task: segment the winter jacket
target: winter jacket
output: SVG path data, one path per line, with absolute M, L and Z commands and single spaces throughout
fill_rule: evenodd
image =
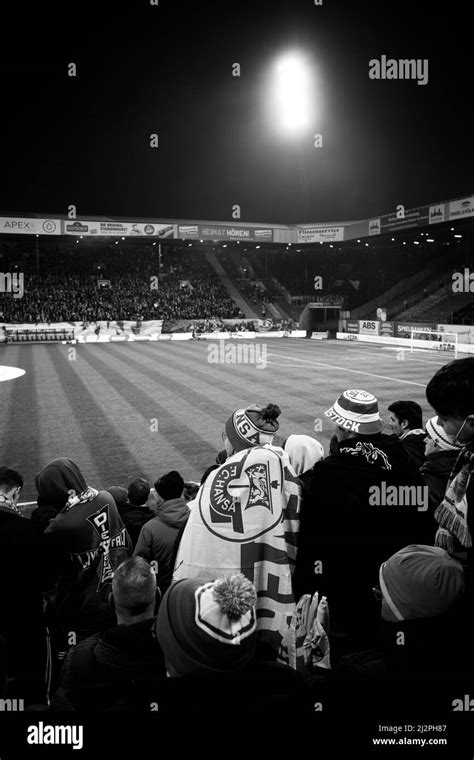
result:
M 409 431 L 399 438 L 408 455 L 413 465 L 418 469 L 422 466 L 425 460 L 425 444 L 426 434 L 424 430 L 419 429 L 415 429 Z
M 0 504 L 0 594 L 1 600 L 0 623 L 0 635 L 5 637 L 8 649 L 8 677 L 15 680 L 10 682 L 8 696 L 19 696 L 29 703 L 40 703 L 46 700 L 45 682 L 46 662 L 46 630 L 43 615 L 43 592 L 48 584 L 47 564 L 48 560 L 45 538 L 38 526 L 6 506 Z
M 177 549 L 177 544 L 186 525 L 190 512 L 187 502 L 180 498 L 164 501 L 157 509 L 157 515 L 143 525 L 133 554 L 141 556 L 149 562 L 156 561 L 158 565 L 157 584 L 163 595 L 171 583 Z
M 49 523 L 63 508 L 67 501 L 70 489 L 74 489 L 76 493 L 81 493 L 87 487 L 85 480 L 76 464 L 72 460 L 65 458 L 57 458 L 44 467 L 36 477 L 35 483 L 38 492 L 37 507 L 31 514 L 32 521 L 38 523 L 43 531 L 48 527 Z
M 132 549 L 135 547 L 142 527 L 147 522 L 154 517 L 154 512 L 146 506 L 138 506 L 127 502 L 118 506 L 119 513 L 131 539 Z
M 148 620 L 128 625 L 116 625 L 101 634 L 95 634 L 70 649 L 65 658 L 61 672 L 61 687 L 53 699 L 53 708 L 58 710 L 67 708 L 68 704 L 75 710 L 83 710 L 91 713 L 116 710 L 148 712 L 152 709 L 149 705 L 160 697 L 160 682 L 166 678 L 166 673 L 163 654 L 152 632 L 155 617 Z
M 298 599 L 303 593 L 312 593 L 317 590 L 328 597 L 333 629 L 367 639 L 368 632 L 364 627 L 372 628 L 375 623 L 372 587 L 378 585 L 379 565 L 395 552 L 411 543 L 425 543 L 427 535 L 432 535 L 432 518 L 428 511 L 419 511 L 416 505 L 407 504 L 389 505 L 384 498 L 384 488 L 415 485 L 420 489 L 412 495 L 422 496 L 421 486 L 423 482 L 410 463 L 407 453 L 397 437 L 379 434 L 371 437 L 356 437 L 340 442 L 338 453 L 331 455 L 314 466 L 309 496 L 305 499 L 301 519 L 299 547 L 294 578 L 295 594 Z

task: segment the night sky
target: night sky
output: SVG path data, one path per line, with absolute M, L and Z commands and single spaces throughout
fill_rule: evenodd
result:
M 473 193 L 474 146 L 471 111 L 473 72 L 472 36 L 468 2 L 355 2 L 295 0 L 284 2 L 201 2 L 160 0 L 157 7 L 144 0 L 121 4 L 87 1 L 57 5 L 22 2 L 2 18 L 1 82 L 0 213 L 61 214 L 73 203 L 79 216 L 115 216 L 125 218 L 231 220 L 232 205 L 241 205 L 242 221 L 280 223 L 348 221 L 391 212 L 401 202 L 408 208 Z M 318 104 L 314 127 L 299 143 L 277 134 L 265 110 L 266 77 L 273 62 L 289 48 L 302 50 L 313 61 L 316 74 L 315 95 Z M 429 60 L 429 82 L 423 86 L 412 80 L 370 80 L 369 60 L 383 56 L 396 59 L 412 58 Z M 159 134 L 159 149 L 149 148 L 149 134 Z M 313 148 L 313 133 L 323 134 L 323 148 Z M 77 64 L 77 77 L 67 77 L 67 63 Z M 241 77 L 232 77 L 232 63 L 241 65 Z

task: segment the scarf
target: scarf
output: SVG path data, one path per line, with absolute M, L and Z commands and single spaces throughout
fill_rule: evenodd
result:
M 455 551 L 455 538 L 459 541 L 462 546 L 468 548 L 472 546 L 472 540 L 467 522 L 468 505 L 466 493 L 470 481 L 472 468 L 474 464 L 474 454 L 465 447 L 458 456 L 450 475 L 443 500 L 436 510 L 434 516 L 439 525 L 435 540 L 435 545 L 445 549 L 451 554 Z

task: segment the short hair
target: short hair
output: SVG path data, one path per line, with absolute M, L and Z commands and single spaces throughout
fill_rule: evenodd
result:
M 474 412 L 474 357 L 467 357 L 449 362 L 438 370 L 429 382 L 426 389 L 426 395 L 428 402 L 436 412 L 444 416 L 453 416 L 463 419 Z
M 154 485 L 156 491 L 165 501 L 168 500 L 178 498 L 182 495 L 184 488 L 184 481 L 181 475 L 176 471 L 171 471 L 157 480 Z
M 0 468 L 0 490 L 6 490 L 8 491 L 14 488 L 18 487 L 22 488 L 24 483 L 23 477 L 16 471 L 10 468 L 4 466 Z
M 129 502 L 138 506 L 144 505 L 148 500 L 150 492 L 150 485 L 144 478 L 137 478 L 128 485 L 128 498 Z
M 423 428 L 422 410 L 421 406 L 416 402 L 407 400 L 409 401 L 397 401 L 388 406 L 388 410 L 393 412 L 401 423 L 405 419 L 408 423 L 410 429 Z
M 133 556 L 121 563 L 114 574 L 112 582 L 112 592 L 116 607 L 127 611 L 132 615 L 137 615 L 142 613 L 154 603 L 156 595 L 156 576 L 148 562 L 140 556 Z

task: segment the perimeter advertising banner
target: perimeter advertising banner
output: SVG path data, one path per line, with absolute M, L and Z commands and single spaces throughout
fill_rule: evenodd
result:
M 61 235 L 61 220 L 44 218 L 45 219 L 34 219 L 15 217 L 0 217 L 0 234 L 16 234 Z
M 474 215 L 474 196 L 459 200 L 449 202 L 449 220 L 453 220 L 465 217 Z
M 163 238 L 176 237 L 176 225 L 164 223 L 144 223 L 79 220 L 66 220 L 64 223 L 64 234 L 74 235 L 93 236 L 135 237 L 139 236 L 144 237 L 158 237 Z
M 218 241 L 231 239 L 258 242 L 273 242 L 273 231 L 271 228 L 257 227 L 250 227 L 239 225 L 226 225 L 197 223 L 195 224 L 178 225 L 178 237 L 185 239 L 214 240 Z
M 344 241 L 344 227 L 340 226 L 313 226 L 311 227 L 297 229 L 297 242 L 301 243 Z

